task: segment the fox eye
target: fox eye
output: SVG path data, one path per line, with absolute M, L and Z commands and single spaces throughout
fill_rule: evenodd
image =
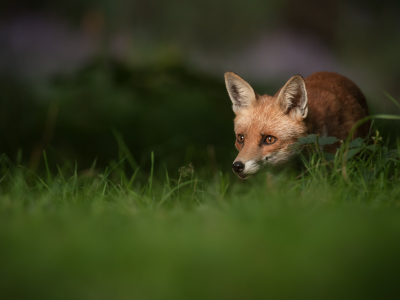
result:
M 238 144 L 239 143 L 241 144 L 244 143 L 244 135 L 240 134 L 238 134 L 237 137 Z
M 277 138 L 273 136 L 269 135 L 268 135 L 264 137 L 263 142 L 265 144 L 269 145 L 274 144 L 277 140 Z

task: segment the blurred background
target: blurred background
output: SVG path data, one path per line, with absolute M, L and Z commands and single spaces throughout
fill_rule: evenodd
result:
M 222 75 L 229 70 L 236 72 L 253 85 L 258 93 L 274 94 L 292 75 L 299 74 L 306 76 L 322 70 L 339 72 L 353 80 L 365 92 L 372 113 L 399 113 L 398 109 L 383 93 L 388 92 L 394 99 L 400 100 L 400 32 L 400 1 L 350 0 L 346 1 L 292 0 L 228 0 L 172 0 L 168 1 L 140 0 L 103 1 L 85 0 L 34 1 L 16 0 L 2 3 L 0 16 L 0 151 L 17 163 L 27 165 L 34 171 L 43 164 L 43 149 L 53 164 L 76 160 L 81 169 L 89 167 L 97 157 L 97 166 L 104 166 L 119 156 L 123 141 L 132 153 L 137 165 L 149 165 L 151 151 L 155 152 L 155 159 L 174 169 L 193 161 L 196 167 L 206 162 L 228 171 L 235 156 L 233 125 L 233 114 Z M 387 122 L 385 131 L 398 133 L 395 123 Z

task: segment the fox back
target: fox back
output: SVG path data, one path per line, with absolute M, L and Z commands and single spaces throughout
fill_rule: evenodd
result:
M 235 145 L 239 153 L 232 166 L 233 170 L 241 178 L 245 178 L 255 173 L 263 167 L 268 165 L 272 169 L 281 168 L 290 163 L 297 154 L 297 150 L 293 146 L 299 138 L 311 134 L 317 134 L 321 136 L 333 136 L 341 140 L 345 140 L 355 123 L 369 114 L 365 97 L 359 88 L 348 78 L 333 72 L 321 72 L 315 73 L 305 79 L 299 75 L 294 76 L 273 96 L 265 95 L 259 96 L 249 84 L 233 72 L 226 72 L 225 79 L 227 89 L 233 105 L 233 109 L 236 115 L 234 122 L 236 137 Z M 365 122 L 354 132 L 352 138 L 365 137 L 369 130 L 369 122 Z M 323 151 L 334 152 L 340 144 L 336 143 L 328 146 Z

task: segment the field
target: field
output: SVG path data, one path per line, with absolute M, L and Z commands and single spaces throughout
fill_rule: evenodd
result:
M 310 155 L 302 157 L 304 167 L 300 173 L 283 174 L 268 182 L 264 174 L 245 181 L 235 178 L 228 168 L 224 171 L 214 170 L 211 163 L 184 166 L 177 170 L 168 168 L 149 153 L 150 166 L 139 169 L 124 142 L 119 140 L 121 157 L 105 169 L 99 169 L 94 161 L 92 167 L 84 170 L 71 161 L 61 166 L 49 165 L 46 152 L 43 153 L 42 172 L 34 172 L 13 162 L 3 155 L 1 159 L 0 192 L 0 291 L 2 299 L 300 299 L 397 299 L 400 294 L 399 276 L 400 258 L 400 172 L 399 168 L 400 142 L 388 147 L 376 132 L 372 144 L 359 141 L 343 145 L 335 157 L 327 157 L 320 151 L 315 138 L 307 141 Z M 328 142 L 320 139 L 318 143 Z
M 249 300 L 257 299 L 356 300 L 399 300 L 400 296 L 400 46 L 399 1 L 234 0 L 224 1 L 192 0 L 155 1 L 147 0 L 119 1 L 104 0 L 12 1 L 4 0 L 0 12 L 0 300 Z M 336 154 L 323 152 L 336 138 L 311 135 L 300 138 L 297 145 L 305 148 L 287 169 L 272 177 L 265 170 L 246 180 L 239 179 L 230 169 L 236 156 L 233 105 L 227 92 L 224 74 L 230 71 L 238 74 L 260 95 L 275 95 L 293 75 L 309 76 L 318 71 L 336 72 L 355 82 L 367 99 L 371 124 L 369 135 L 363 139 L 340 141 Z M 354 105 L 325 105 L 324 100 L 333 101 L 327 89 L 317 103 L 336 114 L 338 108 L 345 116 L 354 114 Z M 346 123 L 349 119 L 338 117 L 324 121 Z M 322 114 L 310 107 L 309 114 Z M 329 125 L 320 132 L 332 132 Z

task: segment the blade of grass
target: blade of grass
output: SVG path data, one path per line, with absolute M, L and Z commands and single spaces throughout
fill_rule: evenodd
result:
M 101 198 L 102 200 L 104 197 L 105 193 L 108 182 L 109 181 L 106 181 L 103 188 Z
M 47 151 L 43 150 L 43 155 L 45 163 L 46 170 L 47 174 L 47 182 L 50 184 L 52 180 L 51 174 L 49 168 L 47 158 L 46 152 Z
M 396 105 L 396 106 L 400 108 L 400 104 L 390 95 L 386 92 L 383 93 Z
M 20 165 L 18 167 L 25 169 L 27 171 L 35 176 L 51 193 L 53 193 L 49 186 L 45 183 L 43 179 L 42 179 L 36 174 L 32 171 L 27 168 Z
M 78 198 L 78 184 L 77 169 L 77 162 L 75 159 L 75 165 L 74 178 L 73 182 L 75 191 L 75 200 L 79 199 Z
M 186 182 L 185 182 L 179 185 L 174 188 L 168 193 L 163 197 L 157 205 L 156 207 L 158 207 L 162 205 L 172 194 L 175 191 L 181 188 L 182 187 L 192 183 L 193 181 L 191 180 Z
M 11 166 L 8 170 L 0 180 L 0 184 L 6 177 L 8 173 L 9 174 L 10 169 L 11 171 Z
M 114 137 L 116 138 L 118 145 L 118 146 L 126 156 L 127 158 L 127 160 L 133 170 L 134 170 L 139 167 L 132 155 L 129 149 L 125 143 L 122 136 L 117 130 L 113 130 Z
M 163 163 L 166 174 L 166 179 L 168 188 L 170 191 L 170 180 L 169 176 L 168 171 L 165 164 L 164 165 Z
M 108 171 L 108 166 L 106 169 L 104 173 L 104 177 L 103 175 L 101 184 L 105 181 L 112 172 L 114 170 L 127 158 L 125 157 L 122 159 L 116 164 Z
M 58 164 L 56 165 L 60 175 L 63 182 L 64 185 L 66 181 L 65 182 L 65 178 Z
M 89 172 L 89 187 L 92 184 L 93 180 L 94 171 L 97 163 L 97 157 L 96 157 L 92 164 L 90 169 Z
M 151 171 L 150 176 L 148 182 L 148 188 L 147 193 L 146 193 L 149 198 L 150 196 L 150 194 L 152 190 L 153 180 L 154 163 L 154 153 L 152 150 L 151 155 Z
M 127 188 L 129 189 L 132 185 L 140 169 L 138 166 L 135 171 L 134 172 L 134 173 L 131 177 L 130 181 L 128 183 Z

